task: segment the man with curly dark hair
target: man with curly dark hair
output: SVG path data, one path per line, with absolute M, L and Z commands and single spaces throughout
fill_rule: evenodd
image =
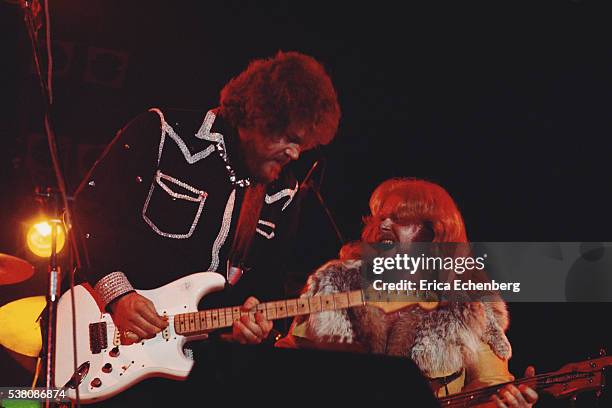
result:
M 295 160 L 299 156 L 299 152 L 310 149 L 318 145 L 327 145 L 333 138 L 337 129 L 340 112 L 333 86 L 322 65 L 311 57 L 295 52 L 279 52 L 274 59 L 258 60 L 251 63 L 247 69 L 227 84 L 221 92 L 220 105 L 220 113 L 230 124 L 239 129 L 240 139 L 249 147 L 254 148 L 253 155 L 245 156 L 250 172 L 264 182 L 269 182 L 276 178 L 286 159 L 266 161 L 266 154 L 262 150 L 265 146 L 262 141 L 268 139 L 279 141 L 284 136 L 290 150 L 287 154 L 288 158 Z M 299 146 L 298 152 L 290 147 Z
M 323 66 L 312 57 L 296 52 L 278 52 L 273 58 L 254 60 L 244 71 L 227 83 L 220 93 L 220 106 L 204 112 L 152 108 L 132 120 L 120 131 L 79 187 L 75 198 L 77 226 L 86 252 L 87 278 L 99 296 L 105 308 L 110 311 L 126 342 L 136 342 L 154 336 L 168 325 L 152 302 L 135 292 L 133 288 L 146 289 L 155 288 L 192 273 L 202 271 L 218 272 L 226 276 L 233 288 L 218 296 L 210 296 L 208 306 L 221 303 L 228 305 L 243 303 L 243 309 L 253 309 L 263 299 L 278 298 L 283 286 L 279 267 L 296 208 L 293 198 L 298 190 L 298 183 L 285 166 L 306 150 L 330 143 L 337 130 L 340 114 L 335 89 Z M 230 337 L 239 342 L 256 344 L 266 340 L 273 324 L 257 313 L 254 321 L 247 316 L 234 323 Z

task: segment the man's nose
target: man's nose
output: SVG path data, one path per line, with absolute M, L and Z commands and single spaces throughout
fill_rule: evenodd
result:
M 301 150 L 300 146 L 294 143 L 290 143 L 285 150 L 285 154 L 292 160 L 296 160 L 300 157 Z
M 380 229 L 383 230 L 387 231 L 391 231 L 393 223 L 391 219 L 390 218 L 386 218 L 382 220 L 380 224 Z

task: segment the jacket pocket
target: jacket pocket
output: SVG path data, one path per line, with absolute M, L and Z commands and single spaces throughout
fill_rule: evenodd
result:
M 177 239 L 189 238 L 193 233 L 202 214 L 207 195 L 207 193 L 170 176 L 165 174 L 158 170 L 147 197 L 142 212 L 143 220 L 158 234 L 165 237 Z

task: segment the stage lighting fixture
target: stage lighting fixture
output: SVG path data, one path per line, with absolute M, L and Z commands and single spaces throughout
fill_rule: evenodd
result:
M 57 236 L 56 251 L 58 253 L 63 249 L 65 242 L 65 235 L 64 228 L 60 220 L 40 220 L 31 225 L 27 231 L 26 240 L 28 248 L 37 256 L 47 258 L 51 256 L 52 236 L 52 228 L 55 227 Z

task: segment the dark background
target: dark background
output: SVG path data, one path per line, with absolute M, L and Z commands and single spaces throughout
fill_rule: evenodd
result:
M 377 184 L 392 176 L 416 176 L 439 182 L 454 197 L 463 213 L 471 241 L 611 241 L 609 139 L 612 129 L 612 53 L 610 9 L 604 2 L 572 1 L 419 2 L 400 7 L 393 2 L 245 2 L 233 1 L 211 2 L 77 1 L 51 1 L 52 36 L 55 50 L 54 118 L 65 174 L 71 193 L 104 145 L 125 122 L 153 106 L 205 109 L 216 106 L 219 89 L 252 59 L 272 55 L 278 50 L 297 50 L 314 56 L 326 66 L 335 84 L 343 113 L 338 134 L 332 145 L 308 154 L 294 169 L 301 179 L 317 156 L 327 160 L 320 190 L 345 238 L 357 239 L 370 194 Z M 38 209 L 33 197 L 34 187 L 54 183 L 42 128 L 41 99 L 31 63 L 31 50 L 18 5 L 0 2 L 3 52 L 0 182 L 0 251 L 25 258 L 42 267 L 23 247 L 23 228 Z M 554 370 L 567 362 L 595 355 L 600 347 L 612 345 L 608 326 L 611 304 L 556 304 L 511 304 L 512 323 L 508 334 L 515 350 L 510 369 L 519 377 L 529 362 L 542 371 Z M 296 261 L 296 270 L 304 273 L 336 255 L 340 243 L 313 194 L 305 196 L 301 237 L 303 251 Z M 16 299 L 45 293 L 43 268 L 23 284 L 0 287 L 0 305 Z

